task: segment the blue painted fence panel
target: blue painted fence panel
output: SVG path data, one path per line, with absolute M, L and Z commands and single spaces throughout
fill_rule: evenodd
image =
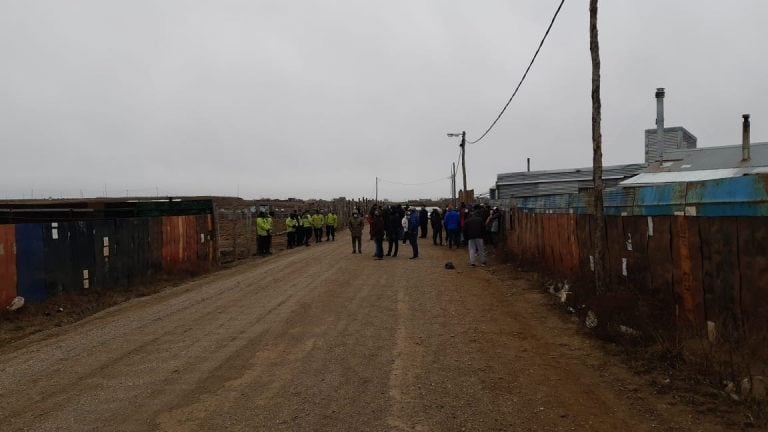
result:
M 43 236 L 45 224 L 18 224 L 16 228 L 17 270 L 17 295 L 24 297 L 26 302 L 33 303 L 43 303 L 47 297 L 44 256 L 44 247 Z

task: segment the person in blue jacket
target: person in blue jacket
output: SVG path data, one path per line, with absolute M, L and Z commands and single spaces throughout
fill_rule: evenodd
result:
M 412 209 L 408 211 L 408 239 L 411 245 L 413 251 L 413 255 L 410 259 L 418 258 L 419 254 L 417 241 L 418 237 L 420 224 L 420 219 L 419 214 L 416 210 Z
M 450 205 L 444 217 L 444 223 L 447 235 L 448 245 L 450 250 L 454 246 L 458 248 L 460 245 L 460 216 L 458 212 Z

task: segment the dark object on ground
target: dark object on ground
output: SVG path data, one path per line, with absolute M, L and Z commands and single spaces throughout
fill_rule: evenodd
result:
M 450 270 L 455 269 L 455 267 L 453 263 L 449 261 L 450 262 L 446 262 L 444 266 L 445 268 Z

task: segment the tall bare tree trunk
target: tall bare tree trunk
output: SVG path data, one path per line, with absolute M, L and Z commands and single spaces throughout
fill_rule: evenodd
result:
M 593 234 L 594 240 L 594 269 L 596 290 L 599 295 L 605 291 L 604 250 L 603 238 L 604 226 L 603 193 L 602 135 L 601 130 L 600 61 L 597 18 L 598 12 L 598 0 L 590 0 L 590 48 L 592 63 L 592 129 L 593 151 L 593 181 L 594 185 L 593 200 L 593 212 L 595 219 L 595 225 Z

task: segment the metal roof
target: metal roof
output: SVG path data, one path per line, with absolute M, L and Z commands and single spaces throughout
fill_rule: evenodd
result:
M 706 147 L 691 149 L 675 150 L 664 152 L 663 157 L 664 164 L 658 171 L 670 172 L 675 171 L 705 170 L 730 168 L 763 167 L 768 166 L 768 142 L 761 143 L 751 143 L 750 161 L 742 161 L 742 144 L 736 145 L 713 147 Z
M 592 187 L 592 178 L 593 172 L 592 167 L 570 169 L 497 174 L 496 191 L 497 198 L 506 199 L 514 197 L 527 197 L 577 193 L 581 190 Z M 603 172 L 603 178 L 607 187 L 616 185 L 622 180 L 633 176 L 642 171 L 648 165 L 642 164 L 605 166 Z
M 592 167 L 586 167 L 582 168 L 576 168 L 555 170 L 529 171 L 498 174 L 496 185 L 503 185 L 565 182 L 574 181 L 591 181 L 593 173 Z M 635 175 L 648 166 L 645 164 L 626 164 L 622 165 L 607 166 L 603 168 L 603 179 L 609 179 L 625 178 Z
M 633 187 L 643 185 L 667 183 L 700 181 L 720 179 L 768 173 L 768 142 L 750 144 L 750 160 L 742 162 L 742 145 L 737 145 L 666 151 L 663 155 L 663 160 L 661 164 L 656 163 L 649 166 L 642 174 L 622 182 L 621 185 Z

